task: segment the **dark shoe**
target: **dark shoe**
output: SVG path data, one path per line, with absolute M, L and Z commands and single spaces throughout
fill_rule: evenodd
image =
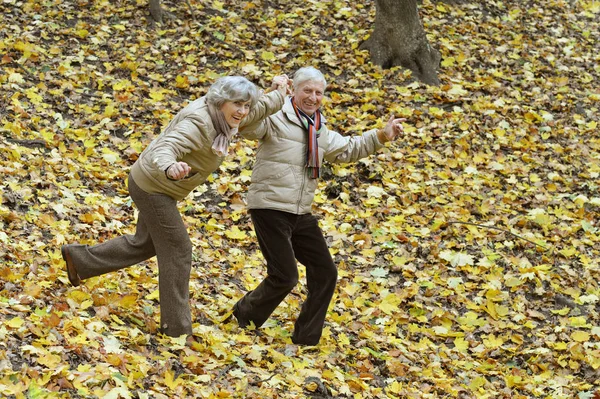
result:
M 317 346 L 319 343 L 320 339 L 315 340 L 313 339 L 304 339 L 298 338 L 293 336 L 291 340 L 293 344 L 300 346 Z
M 64 262 L 65 260 L 68 277 L 71 284 L 76 287 L 80 285 L 81 280 L 73 263 L 71 256 L 69 252 L 68 245 L 63 245 L 61 248 L 61 252 Z
M 233 311 L 233 315 L 236 319 L 238 323 L 239 327 L 244 328 L 249 327 L 251 323 L 247 320 L 241 317 L 240 314 L 238 307 L 238 306 L 237 302 L 234 306 Z

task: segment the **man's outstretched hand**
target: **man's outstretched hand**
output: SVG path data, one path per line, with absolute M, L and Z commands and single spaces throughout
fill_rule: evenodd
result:
M 389 119 L 386 125 L 383 129 L 378 130 L 377 133 L 378 138 L 381 143 L 385 143 L 396 139 L 400 134 L 404 132 L 402 124 L 407 119 L 403 118 L 395 118 L 393 114 Z

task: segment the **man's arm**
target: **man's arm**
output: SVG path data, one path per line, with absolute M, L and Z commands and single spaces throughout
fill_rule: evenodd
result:
M 393 140 L 403 131 L 402 122 L 406 120 L 403 118 L 394 118 L 392 115 L 383 129 L 374 129 L 367 132 L 360 136 L 355 136 L 345 137 L 336 132 L 330 131 L 330 140 L 325 158 L 327 161 L 337 163 L 348 163 L 356 161 L 372 154 L 384 146 L 386 142 Z

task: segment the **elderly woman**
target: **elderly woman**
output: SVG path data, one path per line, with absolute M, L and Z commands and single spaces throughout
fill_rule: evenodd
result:
M 187 333 L 191 338 L 192 324 L 189 302 L 189 282 L 192 259 L 192 245 L 185 225 L 177 207 L 177 202 L 185 197 L 217 169 L 227 155 L 229 143 L 242 122 L 256 123 L 280 109 L 287 90 L 287 77 L 283 75 L 274 78 L 272 88 L 277 89 L 259 98 L 259 92 L 255 85 L 243 77 L 233 76 L 220 78 L 209 89 L 207 95 L 192 102 L 178 113 L 162 133 L 146 148 L 132 167 L 128 179 L 129 192 L 139 211 L 135 234 L 121 236 L 93 246 L 77 244 L 65 245 L 61 250 L 71 285 L 78 286 L 81 280 L 125 268 L 146 260 L 156 255 L 159 270 L 160 330 L 167 335 L 176 337 Z
M 267 276 L 254 290 L 249 292 L 235 304 L 233 312 L 240 326 L 245 327 L 252 323 L 259 328 L 298 283 L 297 260 L 306 267 L 307 286 L 308 294 L 295 324 L 292 342 L 301 345 L 316 345 L 320 339 L 327 310 L 333 295 L 337 280 L 337 270 L 317 220 L 310 212 L 323 160 L 338 163 L 354 162 L 375 152 L 403 131 L 401 123 L 405 119 L 396 119 L 392 116 L 383 129 L 370 130 L 359 136 L 345 137 L 329 129 L 320 109 L 326 85 L 325 79 L 321 72 L 311 66 L 299 69 L 294 76 L 292 96 L 287 98 L 281 111 L 265 119 L 245 126 L 240 132 L 245 138 L 260 140 L 252 175 L 251 183 L 247 196 L 248 205 L 259 245 L 267 264 Z

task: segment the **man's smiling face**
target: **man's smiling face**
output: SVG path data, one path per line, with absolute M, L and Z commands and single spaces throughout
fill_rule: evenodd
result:
M 293 96 L 296 106 L 305 113 L 310 116 L 311 116 L 320 108 L 324 93 L 324 85 L 322 82 L 314 81 L 307 81 L 300 84 L 299 86 L 294 88 Z

